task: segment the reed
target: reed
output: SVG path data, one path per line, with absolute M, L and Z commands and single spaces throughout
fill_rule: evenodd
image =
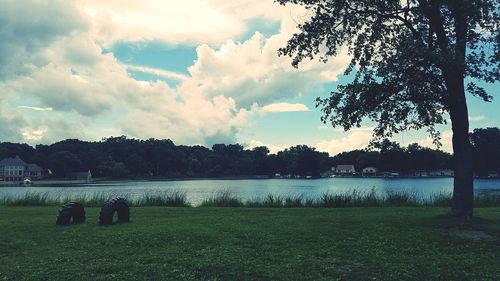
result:
M 187 199 L 187 195 L 185 192 L 175 191 L 165 191 L 161 192 L 151 193 L 146 193 L 136 200 L 131 202 L 133 206 L 155 206 L 176 207 L 187 207 L 191 206 Z
M 301 195 L 271 194 L 261 197 L 257 197 L 247 200 L 243 200 L 227 189 L 213 194 L 208 198 L 204 199 L 198 207 L 236 207 L 259 208 L 336 208 L 359 207 L 386 207 L 409 206 L 424 206 L 447 207 L 451 206 L 452 200 L 452 194 L 439 194 L 426 198 L 422 198 L 415 194 L 396 192 L 391 192 L 383 196 L 378 194 L 373 190 L 366 192 L 360 192 L 355 190 L 343 193 L 325 193 L 317 198 L 311 198 Z M 188 201 L 186 192 L 171 190 L 146 193 L 139 196 L 132 196 L 128 194 L 114 194 L 99 192 L 77 196 L 55 196 L 47 193 L 28 192 L 18 196 L 6 196 L 0 197 L 0 205 L 11 206 L 57 206 L 67 202 L 78 202 L 87 207 L 100 207 L 108 200 L 114 197 L 122 197 L 127 199 L 131 206 L 193 207 L 193 205 Z M 500 207 L 500 193 L 480 192 L 475 195 L 475 207 Z
M 242 207 L 244 206 L 243 201 L 236 196 L 231 192 L 228 190 L 223 190 L 202 201 L 202 202 L 199 207 Z

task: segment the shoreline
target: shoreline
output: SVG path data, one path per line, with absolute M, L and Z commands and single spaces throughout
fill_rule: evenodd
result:
M 406 176 L 394 177 L 356 177 L 354 176 L 350 177 L 346 176 L 330 177 L 300 178 L 284 178 L 264 176 L 256 176 L 254 177 L 205 177 L 183 178 L 153 178 L 155 179 L 147 178 L 96 178 L 89 182 L 85 180 L 71 180 L 57 179 L 33 181 L 31 184 L 25 184 L 22 182 L 12 182 L 0 181 L 0 187 L 15 186 L 31 186 L 35 187 L 37 186 L 60 185 L 88 185 L 118 182 L 152 182 L 175 181 L 193 181 L 216 180 L 226 181 L 235 180 L 310 180 L 329 179 L 333 180 L 338 179 L 373 179 L 396 180 L 414 179 L 419 180 L 439 179 L 448 178 L 452 179 L 454 178 L 449 176 L 415 177 Z M 500 178 L 484 178 L 476 177 L 473 179 L 488 180 L 500 180 Z

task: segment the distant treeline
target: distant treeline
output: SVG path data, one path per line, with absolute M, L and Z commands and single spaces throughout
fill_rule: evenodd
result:
M 273 175 L 277 173 L 307 176 L 319 176 L 321 172 L 328 171 L 334 166 L 342 164 L 354 164 L 357 172 L 366 167 L 376 167 L 381 171 L 399 172 L 404 173 L 417 170 L 451 169 L 454 161 L 451 155 L 443 151 L 422 147 L 417 144 L 401 147 L 398 143 L 386 140 L 374 144 L 370 149 L 345 152 L 331 157 L 328 153 L 316 151 L 314 148 L 303 145 L 294 146 L 274 154 L 270 154 L 268 147 L 257 147 L 249 150 L 238 144 L 216 144 L 211 147 L 176 145 L 170 140 L 149 139 L 145 140 L 132 139 L 122 136 L 106 138 L 101 141 L 92 142 L 70 139 L 47 145 L 38 145 L 34 147 L 24 144 L 10 143 L 6 142 L 0 143 L 0 158 L 19 156 L 28 163 L 35 163 L 46 169 L 50 169 L 54 177 L 63 177 L 69 172 L 90 170 L 95 177 L 138 178 L 219 177 L 230 177 L 264 175 Z M 500 130 L 496 128 L 475 129 L 471 136 L 473 146 L 475 172 L 481 175 L 500 172 Z

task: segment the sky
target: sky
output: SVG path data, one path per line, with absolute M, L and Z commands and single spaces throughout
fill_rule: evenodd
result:
M 333 155 L 343 151 L 366 147 L 372 135 L 373 124 L 368 123 L 348 132 L 320 123 L 321 112 L 314 104 L 315 97 L 326 97 L 336 86 L 350 80 L 342 75 L 350 58 L 345 51 L 325 63 L 315 60 L 303 62 L 298 69 L 292 68 L 290 58 L 277 56 L 277 52 L 297 30 L 295 26 L 309 16 L 303 8 L 291 5 L 281 6 L 270 0 L 146 0 L 142 1 L 122 0 L 3 0 L 0 12 L 0 141 L 21 142 L 33 145 L 51 143 L 65 139 L 99 140 L 106 137 L 125 135 L 132 138 L 168 138 L 178 144 L 211 146 L 216 143 L 239 143 L 248 148 L 265 145 L 273 152 L 298 144 L 306 144 Z M 499 98 L 490 103 L 468 96 L 471 128 L 500 126 Z M 394 140 L 406 145 L 415 142 L 432 148 L 432 142 L 423 131 L 410 131 L 395 136 Z M 439 127 L 442 134 L 443 150 L 451 151 L 451 129 L 448 125 Z M 499 85 L 484 85 L 491 95 L 498 91 Z

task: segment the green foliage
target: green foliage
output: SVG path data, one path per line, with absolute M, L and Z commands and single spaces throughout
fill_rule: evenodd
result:
M 122 162 L 118 162 L 110 159 L 102 162 L 97 166 L 97 170 L 100 176 L 101 175 L 105 175 L 109 177 L 123 178 L 130 174 L 126 167 L 126 165 Z
M 477 171 L 480 175 L 485 176 L 495 173 L 500 173 L 500 128 L 485 128 L 483 129 L 475 129 L 470 135 L 471 142 L 473 146 L 473 158 L 475 171 Z
M 324 169 L 328 162 L 328 153 L 324 153 L 318 152 L 313 148 L 309 147 L 305 145 L 297 145 L 284 150 L 285 151 L 278 152 L 277 157 L 283 166 L 282 173 L 300 175 L 319 176 L 319 172 L 329 169 Z
M 300 0 L 276 0 L 281 4 L 294 3 L 307 8 L 309 17 L 297 25 L 300 31 L 292 36 L 286 47 L 280 49 L 278 54 L 292 57 L 294 66 L 298 66 L 301 61 L 318 57 L 322 62 L 339 55 L 345 48 L 352 59 L 345 73 L 355 72 L 353 81 L 345 85 L 341 85 L 326 99 L 317 98 L 317 104 L 323 111 L 322 122 L 329 122 L 334 126 L 340 126 L 347 130 L 359 126 L 364 119 L 369 119 L 377 123 L 374 133 L 376 137 L 389 137 L 405 130 L 427 128 L 431 136 L 437 141 L 439 137 L 433 126 L 446 123 L 443 112 L 451 112 L 451 118 L 462 131 L 466 129 L 466 107 L 464 95 L 464 77 L 473 78 L 467 87 L 469 93 L 488 101 L 492 98 L 474 82 L 480 80 L 490 83 L 500 81 L 500 40 L 500 2 L 493 0 L 422 1 L 418 0 L 401 1 L 397 0 L 326 0 L 322 1 Z
M 406 147 L 402 147 L 397 143 L 385 139 L 381 141 L 372 143 L 371 150 L 356 150 L 348 152 L 344 152 L 332 157 L 332 165 L 349 164 L 354 164 L 357 172 L 366 167 L 376 167 L 381 171 L 396 171 L 404 174 L 413 171 L 444 169 L 453 169 L 452 155 L 439 150 L 422 147 L 415 143 L 411 144 Z
M 417 144 L 411 144 L 403 148 L 397 143 L 386 139 L 373 143 L 369 149 L 344 152 L 331 157 L 326 153 L 317 151 L 313 148 L 305 145 L 296 145 L 272 155 L 267 147 L 257 147 L 253 149 L 245 149 L 239 144 L 232 145 L 218 144 L 211 149 L 201 146 L 177 146 L 168 140 L 139 140 L 122 137 L 108 139 L 98 142 L 89 142 L 74 140 L 67 140 L 48 145 L 38 145 L 35 149 L 25 144 L 0 143 L 0 158 L 16 155 L 26 155 L 25 161 L 35 163 L 46 169 L 51 169 L 57 177 L 64 177 L 67 171 L 91 171 L 94 177 L 132 178 L 211 177 L 227 176 L 248 176 L 257 175 L 272 176 L 276 173 L 307 176 L 318 176 L 322 172 L 330 170 L 332 166 L 344 164 L 354 164 L 357 172 L 366 167 L 377 167 L 381 171 L 398 171 L 404 173 L 417 170 L 427 170 L 453 168 L 452 155 L 439 150 L 422 147 Z M 497 128 L 476 129 L 470 136 L 472 140 L 475 171 L 484 176 L 500 171 L 500 135 L 498 127 Z

